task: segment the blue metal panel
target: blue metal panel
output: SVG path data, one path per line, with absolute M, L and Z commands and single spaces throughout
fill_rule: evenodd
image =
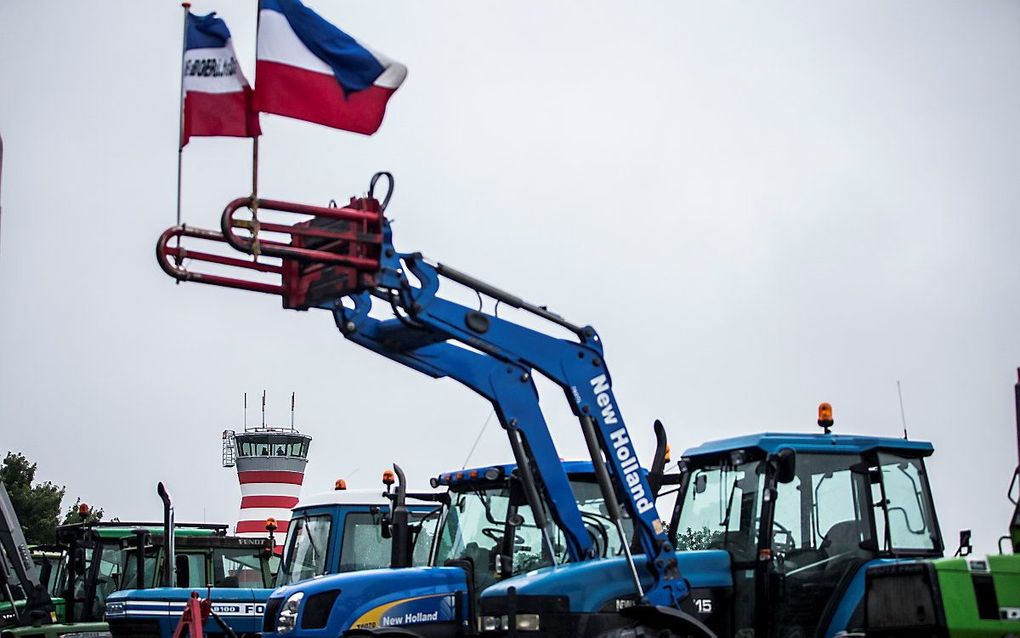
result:
M 141 590 L 125 590 L 112 593 L 107 599 L 107 620 L 114 621 L 119 619 L 132 620 L 147 619 L 159 622 L 161 635 L 167 637 L 171 636 L 185 609 L 185 604 L 194 588 L 154 588 Z M 213 588 L 209 590 L 202 588 L 199 594 L 212 600 L 212 608 L 237 634 L 260 632 L 265 608 L 265 602 L 273 590 L 267 589 L 225 588 Z M 211 617 L 204 627 L 207 633 L 223 633 Z
M 874 450 L 886 450 L 918 456 L 929 456 L 934 450 L 930 442 L 906 440 L 897 438 L 839 434 L 771 433 L 767 432 L 712 441 L 690 449 L 683 454 L 685 458 L 721 454 L 740 449 L 759 449 L 767 453 L 773 453 L 783 448 L 792 448 L 799 452 L 840 453 L 852 453 L 857 454 Z
M 418 597 L 437 597 L 444 594 L 452 596 L 458 591 L 468 596 L 466 574 L 462 569 L 454 567 L 414 568 L 371 570 L 326 576 L 278 589 L 272 593 L 272 598 L 286 599 L 298 591 L 305 593 L 298 611 L 298 628 L 286 636 L 295 638 L 299 636 L 313 638 L 326 636 L 333 637 L 340 635 L 361 619 L 376 618 L 388 607 L 393 607 Z M 304 605 L 313 595 L 337 589 L 341 592 L 333 606 L 326 627 L 316 630 L 300 628 Z M 265 638 L 278 636 L 274 633 L 264 633 Z
M 570 611 L 577 613 L 594 613 L 610 600 L 636 594 L 627 561 L 621 557 L 569 564 L 545 568 L 499 582 L 486 589 L 482 594 L 482 599 L 507 597 L 507 589 L 513 587 L 519 596 L 567 596 Z M 721 550 L 707 550 L 676 553 L 681 571 L 692 588 L 732 588 L 731 558 L 728 552 Z M 642 569 L 642 581 L 645 588 L 653 585 L 653 577 L 646 571 Z M 634 556 L 638 561 L 644 557 Z

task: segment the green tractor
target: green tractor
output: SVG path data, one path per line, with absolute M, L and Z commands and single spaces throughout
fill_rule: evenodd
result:
M 1020 492 L 1012 496 L 1020 481 L 1020 464 L 1014 472 L 1009 492 L 1014 508 L 1008 535 L 1000 538 L 1000 554 L 977 558 L 970 558 L 970 531 L 961 532 L 960 548 L 955 557 L 939 560 L 906 562 L 876 566 L 869 569 L 866 576 L 865 624 L 867 637 L 883 637 L 888 636 L 965 638 L 991 636 L 1020 636 Z M 1014 387 L 1017 417 L 1018 443 L 1020 447 L 1020 379 Z M 1002 553 L 1002 541 L 1011 541 L 1012 554 Z
M 53 576 L 53 565 L 62 565 L 62 558 L 59 552 L 33 552 L 26 543 L 21 527 L 6 489 L 0 483 L 0 637 L 5 638 L 21 637 L 30 638 L 73 634 L 95 636 L 109 635 L 106 624 L 102 622 L 67 624 L 57 624 L 65 610 L 62 600 L 51 595 L 44 581 L 40 580 L 40 565 L 47 576 Z

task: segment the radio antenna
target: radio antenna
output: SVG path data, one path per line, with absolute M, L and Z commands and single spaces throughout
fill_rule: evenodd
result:
M 296 392 L 292 392 L 291 411 L 291 430 L 294 431 L 294 422 L 295 402 L 295 398 Z
M 243 422 L 244 430 L 247 431 L 247 394 L 245 391 L 243 402 L 244 407 Z
M 903 436 L 904 440 L 908 439 L 906 420 L 900 380 L 897 380 L 896 384 L 899 400 L 899 404 L 901 415 L 901 421 L 903 429 Z
M 262 398 L 262 428 L 265 429 L 265 419 L 266 397 L 266 391 L 264 388 Z

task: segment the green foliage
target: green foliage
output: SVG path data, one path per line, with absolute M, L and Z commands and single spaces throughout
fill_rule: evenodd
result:
M 26 459 L 23 454 L 9 452 L 0 466 L 0 479 L 6 487 L 28 543 L 33 544 L 51 543 L 55 541 L 55 529 L 62 499 L 65 493 L 65 487 L 59 487 L 48 481 L 33 485 L 37 466 Z
M 104 510 L 101 508 L 89 508 L 87 516 L 83 519 L 80 513 L 81 499 L 77 498 L 74 504 L 68 507 L 61 524 L 68 524 L 85 522 L 89 524 L 96 523 L 102 520 L 104 515 Z
M 8 452 L 0 465 L 0 479 L 6 487 L 28 543 L 33 544 L 47 544 L 55 542 L 55 529 L 58 524 L 77 523 L 83 522 L 79 514 L 80 498 L 71 505 L 60 520 L 61 503 L 66 491 L 64 486 L 59 487 L 49 481 L 34 485 L 37 464 L 29 462 L 23 454 Z M 103 508 L 92 508 L 84 522 L 93 523 L 102 520 L 104 515 Z
M 708 527 L 704 527 L 700 530 L 696 531 L 688 527 L 684 532 L 678 534 L 677 541 L 678 549 L 686 551 L 709 549 L 713 539 L 718 533 L 713 533 Z

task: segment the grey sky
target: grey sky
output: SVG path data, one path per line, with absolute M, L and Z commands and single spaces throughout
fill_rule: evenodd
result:
M 391 209 L 398 248 L 419 250 L 600 330 L 623 413 L 645 458 L 652 453 L 651 421 L 664 419 L 675 451 L 714 438 L 760 430 L 812 431 L 818 401 L 834 403 L 837 431 L 900 435 L 896 380 L 901 379 L 910 434 L 937 446 L 930 466 L 941 524 L 951 547 L 960 527 L 974 527 L 976 545 L 991 551 L 1011 511 L 1004 494 L 1016 457 L 1011 391 L 1020 357 L 1020 265 L 1017 257 L 1020 145 L 1020 7 L 1015 2 L 529 3 L 308 1 L 309 5 L 359 39 L 410 67 L 379 134 L 369 138 L 264 115 L 260 191 L 268 197 L 319 204 L 361 193 L 374 170 L 392 170 L 398 183 Z M 240 496 L 233 473 L 220 467 L 220 430 L 240 427 L 242 392 L 269 391 L 271 422 L 286 422 L 289 392 L 298 391 L 297 427 L 315 436 L 304 490 L 318 492 L 357 469 L 351 486 L 371 486 L 394 459 L 418 478 L 460 465 L 490 409 L 454 383 L 433 381 L 345 343 L 326 312 L 284 312 L 275 298 L 193 284 L 177 286 L 156 267 L 152 247 L 174 215 L 181 9 L 176 2 L 7 2 L 0 3 L 0 128 L 5 143 L 0 250 L 0 441 L 40 463 L 39 475 L 124 518 L 158 517 L 157 480 L 169 484 L 181 518 L 232 522 Z M 226 201 L 249 192 L 250 142 L 197 138 L 185 149 L 185 222 L 213 227 Z M 216 10 L 227 20 L 248 79 L 254 70 L 254 2 L 195 0 L 196 14 Z M 584 444 L 561 396 L 546 384 L 542 396 L 564 457 L 580 458 Z M 471 461 L 478 464 L 510 458 L 504 435 L 493 421 Z

